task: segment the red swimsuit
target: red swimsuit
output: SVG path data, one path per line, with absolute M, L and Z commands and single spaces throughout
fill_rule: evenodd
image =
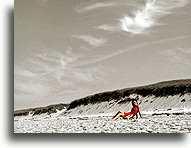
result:
M 132 109 L 131 108 L 131 112 L 125 113 L 127 112 L 124 112 L 125 116 L 131 115 L 135 115 L 139 112 L 139 108 L 138 105 L 134 105 Z

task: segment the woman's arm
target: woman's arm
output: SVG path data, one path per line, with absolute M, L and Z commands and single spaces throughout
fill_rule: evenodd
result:
M 140 117 L 142 118 L 142 114 L 140 112 L 140 107 L 138 105 L 139 112 L 138 112 Z
M 142 115 L 139 110 L 139 115 L 142 119 Z
M 138 114 L 136 114 L 136 119 L 138 119 Z
M 137 104 L 139 105 L 143 102 L 140 100 L 141 101 Z

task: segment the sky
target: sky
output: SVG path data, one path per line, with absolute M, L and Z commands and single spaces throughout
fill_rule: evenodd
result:
M 60 103 L 69 103 L 73 100 L 104 91 L 109 91 L 124 88 L 146 85 L 162 81 L 178 79 L 186 79 L 191 77 L 191 34 L 190 30 L 191 24 L 191 14 L 190 12 L 191 4 L 189 0 L 109 0 L 21 0 L 15 0 L 14 17 L 14 110 L 48 105 Z

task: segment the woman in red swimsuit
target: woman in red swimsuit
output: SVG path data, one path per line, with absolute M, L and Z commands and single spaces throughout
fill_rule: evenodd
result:
M 137 100 L 132 100 L 132 104 L 133 108 L 132 107 L 131 112 L 125 113 L 127 112 L 118 111 L 116 115 L 111 119 L 114 120 L 115 120 L 119 118 L 120 117 L 121 117 L 125 118 L 130 119 L 134 118 L 135 115 L 137 120 L 138 116 L 138 114 L 137 116 L 138 112 L 141 118 L 142 116 L 140 112 L 140 108 L 139 107 L 140 103 L 137 102 Z

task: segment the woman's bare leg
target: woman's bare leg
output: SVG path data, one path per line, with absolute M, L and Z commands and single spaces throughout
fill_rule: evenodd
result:
M 118 111 L 113 117 L 112 119 L 116 117 L 120 112 L 121 114 L 121 111 Z
M 116 115 L 111 119 L 114 120 L 115 120 L 119 118 L 120 117 L 124 117 L 124 112 L 118 111 Z

